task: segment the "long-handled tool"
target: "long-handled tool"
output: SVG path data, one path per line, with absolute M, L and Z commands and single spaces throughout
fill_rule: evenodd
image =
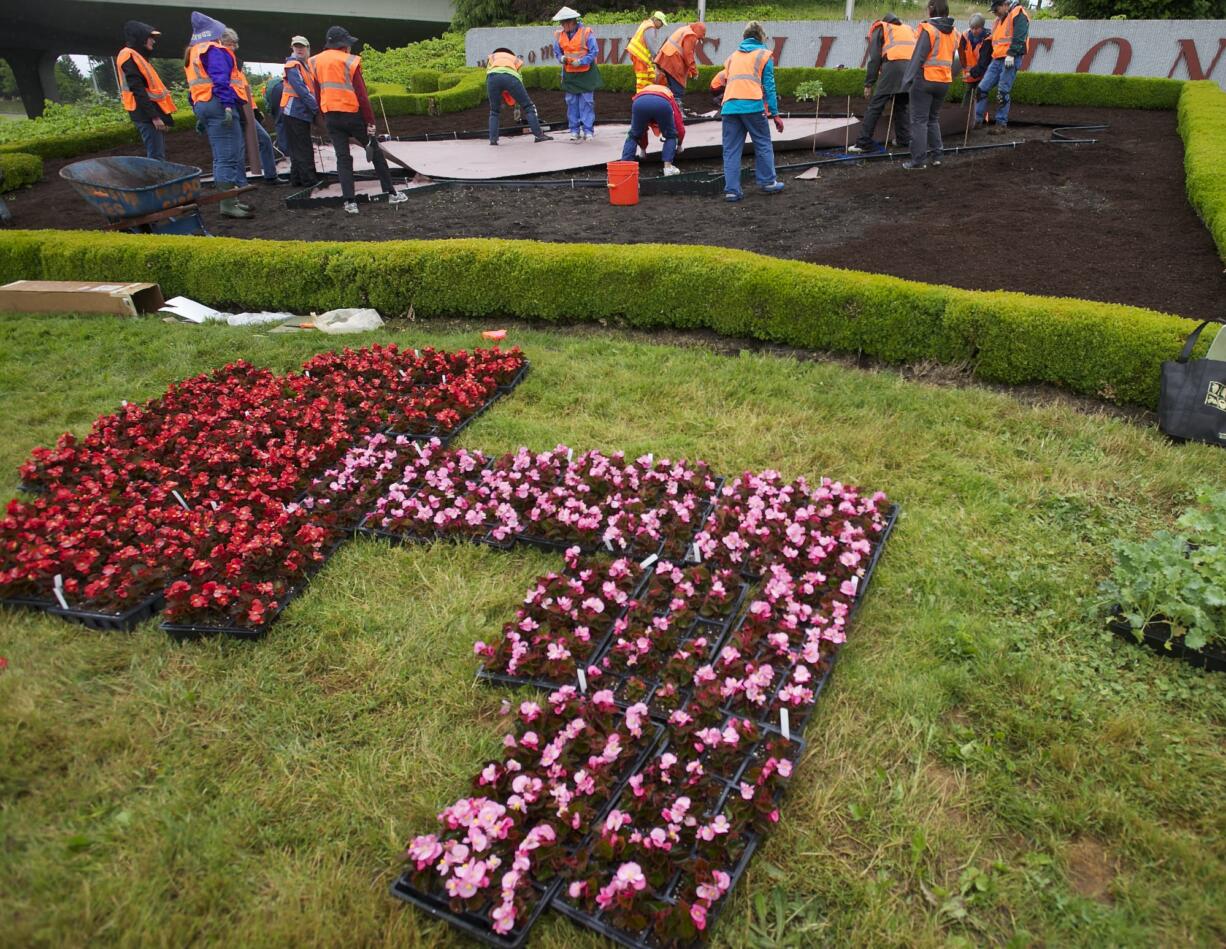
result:
M 390 127 L 384 105 L 382 95 L 378 97 L 380 108 L 385 125 L 385 130 L 389 138 L 391 137 Z
M 886 151 L 889 152 L 890 148 L 891 137 L 894 115 L 894 108 L 896 97 L 892 96 L 890 102 L 890 109 L 884 146 Z
M 251 102 L 247 100 L 242 100 L 242 109 L 244 117 L 245 144 L 246 158 L 252 177 L 258 177 L 263 174 L 259 155 L 258 144 L 258 134 L 256 130 L 256 121 Z
M 850 144 L 849 135 L 851 115 L 850 97 L 848 94 L 847 99 L 847 105 L 846 109 L 847 113 L 847 123 L 845 126 L 845 142 L 844 151 L 846 152 Z
M 974 109 L 975 97 L 975 90 L 971 89 L 968 98 L 968 104 L 966 122 L 966 127 L 964 135 L 964 147 L 968 144 L 971 119 Z

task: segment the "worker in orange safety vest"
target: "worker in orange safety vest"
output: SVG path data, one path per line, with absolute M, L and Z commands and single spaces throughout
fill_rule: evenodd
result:
M 542 132 L 537 110 L 524 85 L 520 73 L 524 60 L 508 48 L 500 47 L 488 55 L 486 62 L 486 78 L 487 96 L 490 106 L 489 129 L 489 143 L 493 146 L 498 145 L 500 134 L 501 110 L 503 105 L 518 106 L 533 135 L 536 142 L 550 141 L 553 137 Z
M 904 88 L 908 93 L 908 105 L 911 118 L 911 159 L 902 163 L 903 170 L 921 169 L 929 165 L 938 166 L 942 164 L 943 148 L 939 120 L 940 111 L 952 83 L 960 36 L 949 13 L 948 0 L 928 0 L 928 18 L 919 25 L 915 47 L 904 81 Z
M 783 133 L 784 126 L 779 114 L 772 56 L 765 44 L 767 33 L 759 21 L 749 21 L 744 29 L 742 42 L 724 65 L 725 85 L 721 109 L 723 160 L 725 182 L 724 199 L 729 202 L 739 202 L 743 196 L 741 185 L 741 160 L 746 134 L 750 137 L 754 151 L 756 181 L 764 194 L 775 194 L 784 190 L 784 184 L 776 179 L 773 148 L 767 119 L 772 117 L 777 131 Z
M 706 38 L 706 25 L 700 21 L 678 28 L 661 46 L 654 60 L 657 71 L 657 81 L 665 84 L 672 90 L 679 104 L 683 102 L 687 81 L 698 76 L 697 57 L 698 46 Z
M 915 46 L 915 31 L 891 13 L 871 25 L 867 38 L 868 54 L 864 95 L 869 101 L 863 118 L 860 136 L 848 151 L 855 154 L 873 151 L 878 147 L 873 135 L 877 124 L 888 104 L 891 109 L 890 118 L 895 142 L 902 147 L 909 146 L 910 130 L 907 95 L 902 84 Z M 884 144 L 889 148 L 891 141 Z
M 632 100 L 631 123 L 621 156 L 622 161 L 634 160 L 636 148 L 646 154 L 649 129 L 662 139 L 663 173 L 665 177 L 680 174 L 679 170 L 674 163 L 675 155 L 682 145 L 685 134 L 684 120 L 675 96 L 669 88 L 660 84 L 650 84 L 638 92 Z
M 153 50 L 160 32 L 147 24 L 133 20 L 124 24 L 125 46 L 116 57 L 120 93 L 123 106 L 136 126 L 146 150 L 146 158 L 165 161 L 165 130 L 172 125 L 176 106 L 158 73 L 146 58 Z
M 1030 22 L 1029 15 L 1018 0 L 995 0 L 990 7 L 998 19 L 991 32 L 992 60 L 979 84 L 976 105 L 976 127 L 980 127 L 985 120 L 990 91 L 997 88 L 999 103 L 993 127 L 989 130 L 989 134 L 1006 135 L 1011 103 L 1011 91 L 1025 56 L 1030 50 L 1029 34 Z
M 635 76 L 637 93 L 642 91 L 644 87 L 653 83 L 655 75 L 652 52 L 646 41 L 646 33 L 650 30 L 656 32 L 668 23 L 664 12 L 656 11 L 639 25 L 628 44 L 627 51 Z
M 562 68 L 561 87 L 565 95 L 570 141 L 578 143 L 594 138 L 595 108 L 594 92 L 604 85 L 597 63 L 598 47 L 592 30 L 583 24 L 579 13 L 570 7 L 562 7 L 552 19 L 561 25 L 555 32 L 554 53 Z
M 226 27 L 220 22 L 197 11 L 191 14 L 192 36 L 185 57 L 185 71 L 192 108 L 197 120 L 196 129 L 207 136 L 212 151 L 214 186 L 219 190 L 232 190 L 246 185 L 244 146 L 241 122 L 238 118 L 244 92 L 234 81 L 239 74 L 235 55 L 220 42 Z M 220 212 L 223 216 L 242 219 L 251 217 L 254 207 L 232 196 L 220 201 Z
M 961 34 L 958 47 L 958 55 L 961 66 L 961 75 L 965 90 L 963 102 L 975 96 L 978 85 L 991 62 L 991 46 L 983 15 L 978 13 L 970 15 L 968 31 Z

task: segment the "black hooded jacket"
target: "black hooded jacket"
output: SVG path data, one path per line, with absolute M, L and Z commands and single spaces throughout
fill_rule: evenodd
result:
M 158 117 L 168 126 L 173 124 L 171 116 L 164 113 L 149 99 L 146 81 L 133 59 L 128 59 L 121 68 L 129 90 L 135 98 L 136 108 L 130 114 L 134 122 L 138 121 L 149 122 Z M 125 23 L 123 28 L 125 45 L 146 59 L 150 56 L 145 44 L 155 28 L 140 21 L 132 20 Z

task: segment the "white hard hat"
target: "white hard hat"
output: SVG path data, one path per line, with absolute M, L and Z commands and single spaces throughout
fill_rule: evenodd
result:
M 564 6 L 556 13 L 552 19 L 556 22 L 564 21 L 572 19 L 580 19 L 581 15 L 572 8 Z

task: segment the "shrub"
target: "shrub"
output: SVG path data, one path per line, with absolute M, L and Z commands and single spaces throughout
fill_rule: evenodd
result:
M 42 158 L 70 158 L 120 146 L 140 143 L 139 134 L 131 121 L 125 115 L 118 124 L 108 124 L 69 131 L 63 131 L 43 137 L 0 145 L 0 154 L 27 153 L 36 155 Z M 170 131 L 181 131 L 194 128 L 196 119 L 191 110 L 180 110 L 174 114 L 174 125 Z
M 17 188 L 36 183 L 42 179 L 43 171 L 42 159 L 36 155 L 21 153 L 0 154 L 0 171 L 3 179 L 0 183 L 0 193 L 11 191 Z
M 440 37 L 423 40 L 406 46 L 384 50 L 364 49 L 362 53 L 364 79 L 369 81 L 395 83 L 412 87 L 412 74 L 423 71 L 441 71 L 461 69 L 465 66 L 464 34 L 460 32 L 447 32 Z
M 1161 362 L 1174 356 L 1195 324 L 1190 320 L 1121 305 L 1007 293 L 972 292 L 718 248 L 637 245 L 632 255 L 624 247 L 475 239 L 370 243 L 278 242 L 16 230 L 0 241 L 0 282 L 16 279 L 157 279 L 168 295 L 184 294 L 217 306 L 306 312 L 369 304 L 385 313 L 403 313 L 411 305 L 419 316 L 501 316 L 560 322 L 605 321 L 640 327 L 707 328 L 723 334 L 814 349 L 861 353 L 890 362 L 934 361 L 971 365 L 981 379 L 1012 384 L 1047 383 L 1117 402 L 1156 406 Z
M 435 115 L 456 112 L 471 108 L 485 101 L 485 71 L 478 68 L 451 73 L 431 73 L 428 80 L 422 71 L 411 74 L 415 81 L 431 90 L 412 92 L 397 84 L 371 82 L 368 86 L 376 116 L 383 110 L 389 116 L 430 114 Z
M 1187 195 L 1213 236 L 1221 257 L 1226 262 L 1226 94 L 1212 81 L 1187 82 L 1179 101 L 1179 128 L 1185 147 L 1185 172 Z

